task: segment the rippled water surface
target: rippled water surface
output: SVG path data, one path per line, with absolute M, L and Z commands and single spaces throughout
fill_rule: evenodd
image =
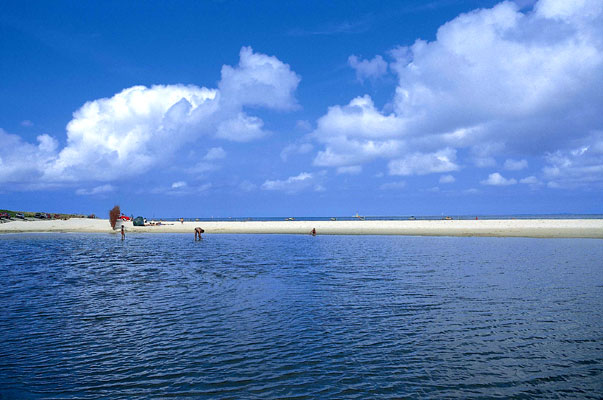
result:
M 89 234 L 21 234 L 0 236 L 0 399 L 57 398 L 401 398 L 458 398 L 483 397 L 602 398 L 603 390 L 603 240 L 569 239 L 479 238 L 353 236 L 213 235 L 195 243 L 192 234 L 131 234 L 122 242 L 117 235 Z

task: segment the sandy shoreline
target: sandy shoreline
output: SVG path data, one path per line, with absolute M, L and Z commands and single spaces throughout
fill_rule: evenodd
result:
M 125 223 L 126 233 L 189 233 L 193 236 L 194 228 L 198 226 L 203 228 L 206 234 L 309 234 L 314 227 L 319 235 L 402 235 L 425 236 L 484 236 L 507 237 L 576 238 L 603 238 L 603 219 L 515 219 L 511 220 L 446 220 L 372 221 L 230 221 L 166 222 L 159 226 L 134 227 L 130 221 Z M 13 221 L 0 224 L 0 233 L 51 232 L 119 233 L 111 229 L 108 219 L 94 219 L 72 218 L 68 220 L 28 221 Z

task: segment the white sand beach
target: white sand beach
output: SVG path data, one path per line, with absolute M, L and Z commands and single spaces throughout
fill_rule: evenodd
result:
M 352 221 L 238 221 L 203 221 L 189 222 L 170 221 L 154 226 L 134 227 L 132 222 L 124 222 L 126 233 L 187 233 L 194 234 L 194 228 L 198 226 L 204 229 L 206 234 L 309 234 L 314 227 L 318 235 L 404 235 L 427 236 L 480 236 L 513 237 L 568 238 L 603 238 L 603 219 L 508 219 L 504 220 L 446 220 L 368 221 L 364 220 Z M 0 224 L 0 233 L 39 232 L 78 232 L 101 233 L 116 233 L 120 231 L 111 229 L 108 219 L 94 219 L 73 218 L 66 220 L 11 221 Z

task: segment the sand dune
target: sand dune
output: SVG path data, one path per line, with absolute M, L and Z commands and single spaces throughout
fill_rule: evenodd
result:
M 203 228 L 206 234 L 233 233 L 244 234 L 309 234 L 314 227 L 319 235 L 407 235 L 430 236 L 485 236 L 508 237 L 534 237 L 603 238 L 603 219 L 514 219 L 510 220 L 446 220 L 372 221 L 248 221 L 240 222 L 236 221 L 165 222 L 158 226 L 134 227 L 131 222 L 125 222 L 126 233 L 189 233 L 193 236 L 194 228 L 198 226 Z M 75 232 L 118 233 L 117 229 L 112 231 L 108 219 L 86 219 L 72 218 L 68 220 L 29 221 L 13 221 L 0 224 L 0 233 L 37 232 Z

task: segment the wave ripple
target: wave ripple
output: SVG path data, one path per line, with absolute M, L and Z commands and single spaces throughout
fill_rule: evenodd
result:
M 603 247 L 600 240 L 562 239 L 325 236 L 215 235 L 196 243 L 191 235 L 129 235 L 123 243 L 115 235 L 87 234 L 22 234 L 1 236 L 0 299 L 0 399 L 116 398 L 379 398 L 481 398 L 486 397 L 603 398 Z

